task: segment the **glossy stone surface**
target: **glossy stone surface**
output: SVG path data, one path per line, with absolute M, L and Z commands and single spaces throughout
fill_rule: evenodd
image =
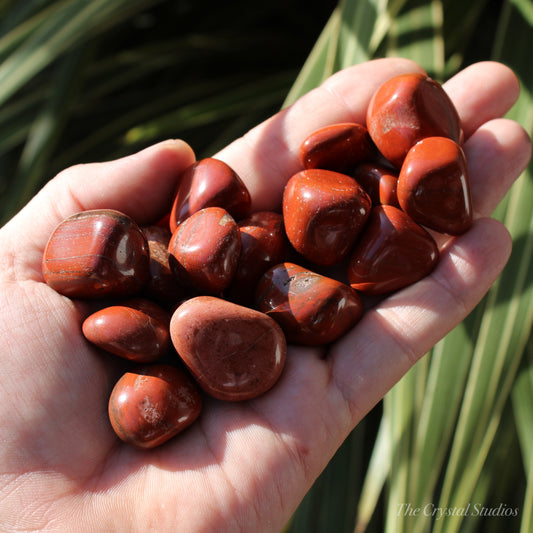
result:
M 169 257 L 168 246 L 170 241 L 171 235 L 170 231 L 165 227 L 156 225 L 141 228 L 148 242 L 150 261 L 150 274 L 149 279 L 144 291 L 147 297 L 151 298 L 166 306 L 175 304 L 185 296 L 184 288 L 178 282 L 169 265 Z
M 176 310 L 171 319 L 171 337 L 177 352 L 202 388 L 210 395 L 221 400 L 235 401 L 251 399 L 264 393 L 274 385 L 280 376 L 285 363 L 286 353 L 286 342 L 282 330 L 273 319 L 260 312 L 218 298 L 207 296 L 200 296 L 186 301 Z
M 329 170 L 344 173 L 351 171 L 357 165 L 369 159 L 372 154 L 372 146 L 367 129 L 362 125 L 355 123 L 340 123 L 321 128 L 312 133 L 305 139 L 300 148 L 300 161 L 305 169 L 315 168 Z
M 442 86 L 427 76 L 417 73 L 412 73 L 394 77 L 381 85 L 371 99 L 367 112 L 367 126 L 370 136 L 383 156 L 399 169 L 409 149 L 422 138 L 433 136 L 448 137 L 459 143 L 462 141 L 462 129 L 457 111 Z
M 430 137 L 419 141 L 408 153 L 402 166 L 398 182 L 398 199 L 401 207 L 416 222 L 438 232 L 454 235 L 462 234 L 469 229 L 472 223 L 472 210 L 468 171 L 466 159 L 460 146 L 452 140 L 442 137 Z
M 399 208 L 397 193 L 398 172 L 388 167 L 373 163 L 363 163 L 356 168 L 352 175 L 353 177 L 369 195 L 372 201 L 373 206 L 380 205 L 392 205 Z
M 363 305 L 357 293 L 345 284 L 306 269 L 293 263 L 286 262 L 270 268 L 259 281 L 256 294 L 256 307 L 280 324 L 289 343 L 308 345 L 322 345 L 335 341 L 354 326 L 361 318 L 363 311 Z
M 167 312 L 152 301 L 140 298 L 123 301 L 119 304 L 104 308 L 92 314 L 83 321 L 82 330 L 86 339 L 100 348 L 118 356 L 137 362 L 153 362 L 164 356 L 167 352 L 170 346 L 169 322 L 170 318 Z
M 225 292 L 225 296 L 238 303 L 250 303 L 253 299 L 255 288 L 259 279 L 268 268 L 283 261 L 287 253 L 288 243 L 285 233 L 282 214 L 269 211 L 255 213 L 238 223 L 240 232 L 242 248 L 236 271 L 231 284 Z
M 251 200 L 249 192 L 241 178 L 223 161 L 213 158 L 205 158 L 195 163 L 184 171 L 180 177 L 178 186 L 169 221 L 172 234 L 178 225 L 192 214 L 206 207 L 222 207 L 238 220 L 249 214 Z
M 142 231 L 132 219 L 124 214 L 113 210 L 89 210 L 70 216 L 58 225 L 50 237 L 43 255 L 42 269 L 45 282 L 59 293 L 74 298 L 100 298 L 112 296 L 129 296 L 135 294 L 147 283 L 149 276 L 149 253 L 147 241 Z
M 346 256 L 365 224 L 371 208 L 371 199 L 354 179 L 346 175 L 326 170 L 311 169 L 300 172 L 291 177 L 285 188 L 283 196 L 283 217 L 287 236 L 295 250 L 307 259 L 321 265 L 331 265 L 339 262 Z
M 216 207 L 209 207 L 196 212 L 178 226 L 169 243 L 169 262 L 173 272 L 184 286 L 189 287 L 202 293 L 216 295 L 224 291 L 232 280 L 236 271 L 241 249 L 240 231 L 235 221 L 226 210 Z
M 199 417 L 202 407 L 202 395 L 194 381 L 182 370 L 166 364 L 155 364 L 127 372 L 118 380 L 111 393 L 108 405 L 109 418 L 114 431 L 121 440 L 137 448 L 144 449 L 159 446 L 191 425 Z
M 413 283 L 423 278 L 433 270 L 437 263 L 439 255 L 437 245 L 429 233 L 417 224 L 406 214 L 401 210 L 392 206 L 383 206 L 373 208 L 369 221 L 364 233 L 351 255 L 348 267 L 348 276 L 350 284 L 355 289 L 370 294 L 381 294 L 397 290 Z

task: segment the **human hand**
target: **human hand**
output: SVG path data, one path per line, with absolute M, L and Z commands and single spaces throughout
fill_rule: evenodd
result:
M 125 212 L 144 225 L 163 216 L 179 173 L 193 162 L 194 154 L 182 141 L 167 141 L 115 162 L 73 166 L 55 178 L 15 217 L 0 230 L 0 323 L 2 379 L 0 392 L 0 530 L 85 531 L 279 531 L 350 431 L 422 355 L 464 318 L 486 292 L 504 267 L 512 247 L 506 228 L 488 217 L 529 161 L 531 144 L 520 125 L 501 118 L 519 96 L 516 78 L 505 66 L 484 62 L 468 68 L 444 85 L 463 121 L 475 219 L 472 228 L 462 236 L 440 242 L 442 253 L 438 266 L 429 277 L 388 297 L 366 313 L 358 325 L 324 353 L 322 348 L 289 347 L 285 371 L 273 390 L 254 400 L 236 404 L 206 399 L 203 413 L 195 424 L 160 448 L 141 452 L 117 440 L 108 421 L 106 399 L 120 371 L 120 362 L 90 346 L 81 335 L 81 323 L 91 304 L 70 301 L 43 284 L 40 261 L 47 240 L 54 227 L 67 216 L 85 209 L 110 208 Z M 377 86 L 394 75 L 421 69 L 407 60 L 389 59 L 358 65 L 335 75 L 323 85 L 216 155 L 235 169 L 252 193 L 254 211 L 278 207 L 285 182 L 299 168 L 298 151 L 302 139 L 319 127 L 341 121 L 363 122 L 369 98 Z

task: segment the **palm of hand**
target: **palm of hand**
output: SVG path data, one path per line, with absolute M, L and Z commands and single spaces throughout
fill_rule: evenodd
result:
M 160 213 L 177 173 L 191 162 L 192 154 L 183 144 L 170 141 L 118 162 L 72 168 L 55 180 L 2 230 L 0 328 L 3 342 L 0 427 L 0 524 L 7 530 L 17 527 L 70 531 L 217 530 L 278 531 L 349 432 L 406 370 L 477 303 L 504 265 L 510 249 L 506 230 L 493 220 L 481 219 L 467 234 L 446 244 L 439 266 L 431 277 L 390 297 L 366 314 L 358 326 L 325 354 L 319 349 L 290 347 L 286 369 L 275 390 L 253 401 L 233 404 L 208 400 L 200 420 L 176 439 L 153 451 L 137 451 L 117 441 L 107 420 L 106 399 L 119 372 L 119 363 L 89 346 L 80 335 L 80 324 L 89 307 L 59 296 L 41 282 L 40 261 L 47 236 L 60 219 L 83 208 L 108 207 L 131 213 L 143 222 Z M 327 122 L 361 121 L 367 101 L 363 86 L 361 101 L 346 109 L 347 87 L 371 76 L 374 85 L 393 74 L 414 69 L 411 63 L 387 60 L 354 68 L 296 106 L 227 148 L 221 155 L 247 182 L 258 209 L 271 208 L 278 200 L 284 182 L 296 168 L 295 147 L 304 136 L 297 132 L 317 129 L 306 109 L 324 99 L 337 102 L 327 118 Z M 529 142 L 518 125 L 500 119 L 481 125 L 503 114 L 516 98 L 516 81 L 502 66 L 484 65 L 475 70 L 492 79 L 499 73 L 500 80 L 488 85 L 476 104 L 461 93 L 459 80 L 449 88 L 463 117 L 468 136 L 466 150 L 472 170 L 473 201 L 478 216 L 489 214 L 529 159 Z M 280 125 L 295 131 L 292 139 L 279 136 Z M 34 212 L 43 213 L 38 228 L 31 219 Z M 83 178 L 90 175 L 96 177 L 93 190 Z M 281 157 L 269 158 L 267 145 Z M 127 199 L 122 193 L 126 182 L 131 193 Z M 485 105 L 503 93 L 498 104 Z M 103 183 L 107 188 L 103 198 L 100 192 Z M 492 143 L 490 157 L 485 149 Z M 489 181 L 489 190 L 480 184 Z

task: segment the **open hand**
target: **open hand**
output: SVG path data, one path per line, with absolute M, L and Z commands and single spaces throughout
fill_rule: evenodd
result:
M 231 404 L 208 399 L 199 421 L 161 448 L 141 452 L 117 440 L 107 419 L 107 399 L 121 364 L 86 343 L 79 328 L 89 306 L 60 296 L 42 282 L 41 259 L 46 242 L 54 227 L 65 217 L 84 209 L 105 208 L 121 210 L 142 224 L 153 223 L 165 213 L 179 173 L 194 161 L 193 151 L 182 141 L 166 141 L 118 161 L 70 167 L 55 178 L 15 217 L 0 230 L 0 354 L 2 373 L 0 390 L 0 531 L 30 530 L 72 532 L 280 531 L 312 484 L 355 425 L 424 353 L 465 318 L 494 282 L 508 259 L 512 243 L 504 226 L 488 217 L 526 165 L 530 156 L 530 140 L 517 123 L 501 118 L 515 102 L 519 89 L 514 73 L 499 63 L 477 63 L 444 84 L 462 119 L 466 139 L 464 146 L 469 165 L 475 222 L 466 235 L 441 241 L 442 255 L 436 270 L 425 279 L 389 297 L 367 312 L 356 327 L 324 353 L 320 348 L 289 347 L 286 367 L 279 383 L 264 396 L 249 402 Z M 397 74 L 421 70 L 408 60 L 386 59 L 347 68 L 216 155 L 235 169 L 251 191 L 254 210 L 278 208 L 285 182 L 300 169 L 298 155 L 299 144 L 311 131 L 334 122 L 363 122 L 370 95 L 385 80 Z

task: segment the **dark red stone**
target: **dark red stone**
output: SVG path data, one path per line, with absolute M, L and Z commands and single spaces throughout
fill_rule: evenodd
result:
M 216 295 L 224 291 L 232 280 L 236 271 L 241 249 L 240 232 L 235 221 L 226 210 L 216 207 L 209 207 L 196 212 L 178 226 L 169 243 L 169 262 L 173 272 L 183 285 L 203 293 Z
M 169 263 L 169 257 L 168 246 L 171 238 L 171 234 L 167 227 L 162 227 L 158 225 L 154 225 L 142 228 L 148 243 L 150 258 L 150 277 L 145 288 L 145 294 L 149 297 L 166 306 L 174 304 L 185 297 L 185 293 L 184 288 L 178 283 L 175 276 L 171 270 Z
M 199 296 L 186 301 L 176 310 L 171 319 L 171 337 L 177 352 L 201 387 L 210 395 L 218 399 L 231 401 L 246 400 L 259 396 L 271 388 L 279 378 L 284 367 L 286 355 L 286 342 L 282 330 L 273 319 L 260 312 L 218 298 L 207 296 Z
M 449 137 L 458 143 L 462 142 L 462 131 L 459 116 L 453 104 L 441 85 L 425 75 L 412 73 L 394 77 L 380 86 L 372 98 L 367 111 L 367 128 L 372 139 L 383 156 L 399 169 L 409 149 L 422 138 L 433 136 Z
M 74 298 L 100 298 L 112 296 L 129 296 L 135 294 L 147 283 L 149 276 L 149 253 L 147 241 L 142 231 L 132 219 L 124 214 L 113 210 L 89 210 L 70 216 L 58 225 L 50 237 L 44 252 L 42 264 L 43 275 L 46 283 L 59 293 Z
M 370 294 L 381 294 L 397 290 L 413 283 L 421 279 L 431 272 L 437 263 L 439 255 L 437 245 L 429 233 L 416 223 L 406 214 L 401 210 L 392 206 L 383 205 L 373 208 L 369 221 L 364 233 L 355 248 L 350 258 L 348 269 L 349 282 L 354 289 Z
M 291 177 L 286 186 L 283 197 L 283 215 L 287 237 L 296 251 L 310 261 L 322 265 L 331 265 L 339 262 L 346 256 L 365 224 L 371 208 L 371 199 L 354 179 L 346 175 L 326 170 L 311 169 L 300 172 Z
M 344 173 L 351 171 L 357 165 L 369 159 L 372 154 L 372 144 L 366 127 L 356 123 L 340 123 L 324 127 L 313 132 L 305 139 L 300 148 L 300 160 L 305 169 L 324 169 Z
M 118 380 L 110 396 L 108 407 L 110 422 L 115 432 L 120 439 L 138 448 L 144 449 L 159 446 L 191 425 L 199 417 L 202 407 L 202 396 L 196 384 L 184 371 L 166 364 L 155 364 L 127 372 Z
M 82 325 L 82 331 L 87 340 L 104 350 L 124 358 L 138 362 L 152 362 L 158 360 L 166 354 L 170 346 L 169 324 L 170 320 L 168 313 L 156 304 L 149 300 L 138 298 L 125 301 L 117 305 L 109 306 L 94 313 L 85 319 Z
M 340 282 L 311 271 L 292 263 L 283 263 L 273 267 L 266 272 L 258 284 L 256 295 L 256 307 L 278 322 L 284 331 L 288 342 L 306 345 L 323 345 L 334 341 L 351 329 L 361 318 L 363 311 L 363 305 L 357 293 L 348 286 Z
M 256 285 L 262 274 L 272 266 L 284 260 L 288 249 L 288 244 L 284 228 L 283 218 L 281 214 L 268 211 L 255 213 L 238 223 L 240 232 L 242 247 L 237 269 L 232 282 L 225 293 L 228 298 L 238 303 L 250 303 L 253 299 Z
M 195 163 L 184 171 L 180 177 L 177 191 L 170 216 L 170 229 L 173 234 L 177 225 L 194 213 L 206 207 L 222 207 L 238 220 L 248 215 L 251 203 L 251 198 L 248 190 L 241 179 L 232 168 L 222 161 L 214 158 L 205 158 Z
M 357 167 L 352 175 L 354 178 L 369 195 L 374 206 L 379 205 L 392 205 L 399 208 L 397 193 L 398 172 L 391 168 L 381 165 L 373 163 L 363 163 Z
M 416 222 L 438 232 L 454 235 L 462 234 L 469 229 L 472 223 L 472 210 L 467 162 L 461 147 L 450 139 L 442 137 L 428 137 L 415 144 L 408 153 L 402 166 L 398 182 L 398 199 L 402 208 Z

